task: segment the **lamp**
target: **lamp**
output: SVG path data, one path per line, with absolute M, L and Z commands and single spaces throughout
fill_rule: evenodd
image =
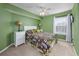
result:
M 16 24 L 18 27 L 18 31 L 20 31 L 20 28 L 22 24 L 18 19 L 16 22 Z

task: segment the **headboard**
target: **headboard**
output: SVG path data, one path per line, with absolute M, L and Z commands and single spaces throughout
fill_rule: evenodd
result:
M 24 26 L 24 31 L 30 30 L 33 29 L 37 29 L 37 26 Z

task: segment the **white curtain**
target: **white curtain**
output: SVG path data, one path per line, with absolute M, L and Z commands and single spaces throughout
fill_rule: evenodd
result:
M 72 19 L 70 15 L 68 13 L 67 18 L 67 28 L 66 39 L 67 42 L 71 42 L 71 21 Z

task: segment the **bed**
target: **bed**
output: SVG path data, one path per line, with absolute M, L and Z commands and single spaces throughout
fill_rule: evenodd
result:
M 40 50 L 42 50 L 40 51 L 44 54 L 48 53 L 49 50 L 53 47 L 56 42 L 57 44 L 57 40 L 54 34 L 52 33 L 42 32 L 39 30 L 38 30 L 36 26 L 27 26 L 24 28 L 26 32 L 25 33 L 25 37 L 26 41 L 30 43 L 34 46 L 36 47 Z M 53 41 L 53 45 L 52 43 Z

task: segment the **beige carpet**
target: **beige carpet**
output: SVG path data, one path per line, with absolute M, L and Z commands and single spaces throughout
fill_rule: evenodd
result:
M 37 48 L 33 48 L 30 44 L 24 44 L 17 47 L 13 47 L 15 46 L 10 47 L 9 49 L 4 52 L 0 54 L 0 56 L 42 56 L 41 53 L 40 54 Z M 59 42 L 55 45 L 54 46 L 49 54 L 49 56 L 75 56 L 76 55 L 74 51 L 73 46 L 69 43 L 62 41 L 57 41 Z

